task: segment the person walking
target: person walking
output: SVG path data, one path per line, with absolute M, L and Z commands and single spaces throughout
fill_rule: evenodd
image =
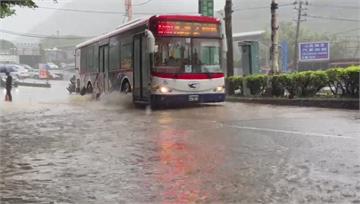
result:
M 6 90 L 5 101 L 10 101 L 11 103 L 12 99 L 11 91 L 12 87 L 12 77 L 9 72 L 6 72 L 7 77 L 6 80 L 5 86 Z

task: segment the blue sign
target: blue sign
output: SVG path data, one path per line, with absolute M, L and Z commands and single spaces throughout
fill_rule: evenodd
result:
M 329 42 L 308 42 L 304 43 L 299 43 L 299 61 L 303 62 L 316 61 L 325 60 L 329 60 L 330 58 L 330 46 Z
M 283 72 L 287 72 L 288 70 L 288 57 L 289 49 L 287 41 L 282 41 L 281 44 L 281 51 L 282 49 L 281 53 L 282 69 Z

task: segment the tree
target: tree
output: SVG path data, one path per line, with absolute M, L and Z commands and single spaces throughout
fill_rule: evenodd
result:
M 88 39 L 89 38 L 78 36 L 63 36 L 63 38 L 59 39 L 54 36 L 54 38 L 50 38 L 42 39 L 40 42 L 45 50 L 46 49 L 57 47 L 57 48 L 74 46 Z M 66 39 L 67 38 L 69 39 Z
M 5 18 L 5 17 L 10 16 L 15 14 L 15 9 L 13 9 L 14 6 L 27 7 L 32 8 L 36 8 L 37 6 L 34 2 L 33 0 L 0 0 L 0 19 Z
M 14 44 L 14 43 L 11 42 L 6 40 L 0 39 L 0 50 L 8 50 L 13 48 L 17 48 L 16 47 Z
M 292 57 L 290 57 L 294 55 L 294 49 L 292 49 L 295 45 L 296 27 L 297 26 L 290 22 L 281 22 L 279 28 L 279 42 L 284 41 L 288 42 L 289 47 L 288 54 L 288 62 L 292 64 Z M 300 38 L 299 40 L 300 42 L 305 38 L 311 41 L 313 38 L 308 36 L 313 34 L 311 33 L 303 27 L 300 30 Z M 271 41 L 269 37 L 271 32 L 267 31 L 265 35 L 263 35 L 262 43 L 266 45 L 271 45 Z

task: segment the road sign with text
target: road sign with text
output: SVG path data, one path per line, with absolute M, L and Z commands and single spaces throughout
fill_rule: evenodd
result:
M 328 42 L 307 42 L 305 43 L 299 43 L 299 61 L 303 62 L 318 61 L 325 61 L 330 59 L 330 43 Z

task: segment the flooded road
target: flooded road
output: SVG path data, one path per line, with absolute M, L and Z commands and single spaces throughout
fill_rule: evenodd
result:
M 14 103 L 0 102 L 0 138 L 1 146 L 0 185 L 1 203 L 161 203 L 360 203 L 360 117 L 357 111 L 310 108 L 284 107 L 233 103 L 154 111 L 144 108 L 134 108 L 129 99 L 116 94 L 104 98 L 100 101 L 94 101 L 87 97 L 66 94 L 66 82 L 52 82 L 52 89 L 21 87 L 14 92 Z

